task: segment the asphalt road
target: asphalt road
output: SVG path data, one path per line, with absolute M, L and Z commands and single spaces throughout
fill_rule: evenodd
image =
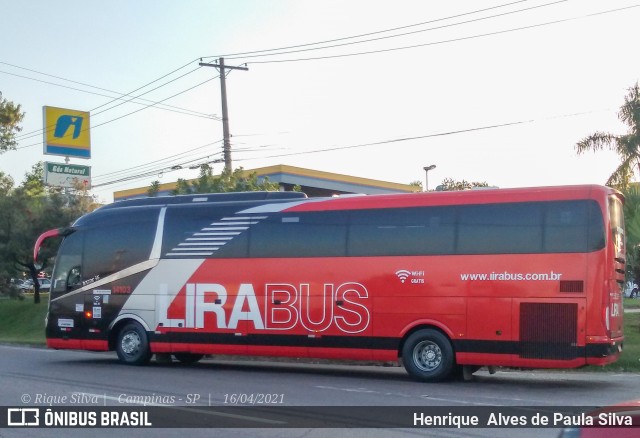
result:
M 414 382 L 400 367 L 295 363 L 258 360 L 207 359 L 196 365 L 150 363 L 147 367 L 134 367 L 119 364 L 114 353 L 100 353 L 61 351 L 16 346 L 0 345 L 0 398 L 2 406 L 27 408 L 37 406 L 136 406 L 153 403 L 168 406 L 172 410 L 198 418 L 219 415 L 228 407 L 259 398 L 285 408 L 331 406 L 346 415 L 357 406 L 385 407 L 410 406 L 423 410 L 438 406 L 475 408 L 505 406 L 528 406 L 552 411 L 559 406 L 602 406 L 640 398 L 640 375 L 584 372 L 526 371 L 500 371 L 493 375 L 480 370 L 471 382 L 455 381 L 433 384 Z M 369 438 L 383 436 L 528 437 L 557 436 L 559 429 L 508 428 L 444 429 L 388 428 L 365 428 L 366 423 L 357 423 L 359 427 L 340 430 L 310 427 L 281 429 L 269 424 L 253 424 L 255 410 L 240 411 L 253 428 L 215 429 L 126 429 L 126 436 L 163 436 L 298 437 L 352 436 Z M 68 436 L 86 436 L 87 429 L 24 429 L 0 428 L 0 438 L 19 436 L 49 437 Z M 91 429 L 92 436 L 112 436 L 113 429 Z

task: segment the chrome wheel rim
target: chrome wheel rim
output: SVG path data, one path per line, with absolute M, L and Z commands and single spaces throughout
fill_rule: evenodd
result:
M 127 332 L 123 337 L 121 343 L 121 347 L 123 352 L 128 355 L 131 355 L 135 353 L 139 350 L 141 343 L 141 339 L 137 332 Z
M 427 372 L 431 372 L 440 366 L 443 360 L 442 351 L 438 345 L 434 342 L 425 340 L 416 345 L 413 351 L 413 356 L 414 364 L 421 370 Z

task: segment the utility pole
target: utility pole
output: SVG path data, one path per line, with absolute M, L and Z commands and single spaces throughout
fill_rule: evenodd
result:
M 226 89 L 226 78 L 225 69 L 234 70 L 243 70 L 247 71 L 248 67 L 229 66 L 225 66 L 224 62 L 224 58 L 220 57 L 218 63 L 219 64 L 211 63 L 206 63 L 200 62 L 199 65 L 202 66 L 213 67 L 217 68 L 220 74 L 221 97 L 222 103 L 222 112 L 223 134 L 223 154 L 226 171 L 231 172 L 232 170 L 232 164 L 230 144 L 230 137 L 228 113 Z

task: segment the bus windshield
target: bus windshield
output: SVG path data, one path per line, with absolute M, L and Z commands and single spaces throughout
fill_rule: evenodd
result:
M 52 276 L 51 299 L 53 299 L 64 294 L 80 283 L 80 268 L 82 260 L 82 233 L 73 233 L 64 239 L 59 250 Z

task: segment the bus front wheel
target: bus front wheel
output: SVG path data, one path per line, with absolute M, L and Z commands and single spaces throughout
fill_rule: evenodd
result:
M 149 346 L 148 337 L 146 332 L 142 326 L 136 322 L 130 322 L 121 329 L 118 335 L 116 350 L 119 359 L 124 363 L 132 365 L 143 365 L 148 363 L 152 355 Z
M 438 331 L 433 329 L 423 329 L 415 332 L 407 338 L 402 349 L 402 356 L 404 367 L 411 376 L 419 380 L 427 382 L 438 382 L 450 376 L 454 366 L 454 356 L 453 349 L 449 340 L 445 335 Z

